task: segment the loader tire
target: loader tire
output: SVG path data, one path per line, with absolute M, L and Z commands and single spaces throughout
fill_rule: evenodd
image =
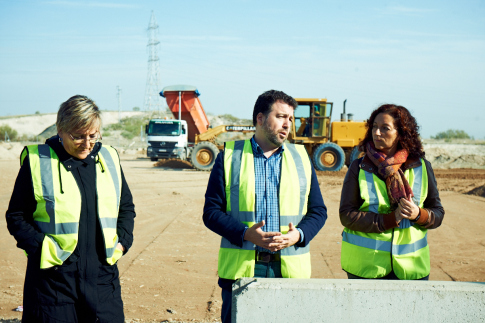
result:
M 360 158 L 364 156 L 365 153 L 360 151 L 359 150 L 359 146 L 355 146 L 352 150 L 352 151 L 350 155 L 350 163 L 351 165 L 353 161 Z
M 219 152 L 217 146 L 210 142 L 201 142 L 196 145 L 193 149 L 191 153 L 191 160 L 192 164 L 196 169 L 206 171 L 210 171 L 214 165 L 216 157 Z
M 318 146 L 315 150 L 313 154 L 313 160 L 315 168 L 320 171 L 339 171 L 344 166 L 345 162 L 345 154 L 342 148 L 336 144 L 331 142 L 327 142 Z

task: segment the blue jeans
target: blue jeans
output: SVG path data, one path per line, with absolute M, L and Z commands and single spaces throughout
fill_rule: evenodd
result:
M 254 273 L 254 277 L 265 278 L 282 278 L 281 271 L 281 262 L 268 262 L 270 263 L 256 261 L 255 266 Z
M 255 264 L 254 277 L 265 278 L 282 278 L 281 271 L 281 262 L 272 262 L 266 263 L 257 261 Z M 222 300 L 221 319 L 222 323 L 231 323 L 232 298 L 232 290 L 226 289 L 222 289 L 222 294 L 221 292 Z

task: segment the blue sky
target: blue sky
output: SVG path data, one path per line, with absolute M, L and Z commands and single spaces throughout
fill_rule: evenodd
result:
M 116 86 L 122 87 L 122 108 L 127 111 L 136 106 L 143 108 L 148 65 L 147 28 L 153 9 L 159 26 L 161 87 L 176 84 L 190 84 L 198 87 L 205 110 L 213 114 L 229 113 L 241 118 L 250 118 L 256 97 L 267 89 L 279 89 L 295 97 L 324 97 L 334 103 L 334 119 L 339 118 L 343 101 L 347 98 L 347 113 L 354 113 L 354 119 L 364 120 L 382 103 L 394 103 L 406 106 L 418 120 L 423 138 L 451 128 L 464 130 L 476 138 L 485 139 L 485 1 L 255 1 L 251 0 L 231 1 L 42 1 L 0 0 L 0 116 L 9 115 L 56 112 L 60 104 L 74 94 L 84 94 L 95 100 L 102 109 L 117 110 Z

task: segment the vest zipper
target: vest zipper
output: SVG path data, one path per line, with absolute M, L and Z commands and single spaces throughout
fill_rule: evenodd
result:
M 104 163 L 100 160 L 99 155 L 96 155 L 97 158 L 96 163 L 99 163 L 101 168 L 102 173 L 106 172 L 105 171 L 103 164 Z
M 392 229 L 391 242 L 390 258 L 391 266 L 391 272 L 393 272 L 393 256 L 392 252 L 393 248 L 393 240 L 394 236 L 395 228 Z
M 61 194 L 65 194 L 64 193 L 62 185 L 62 179 L 60 165 L 61 164 L 58 158 L 58 170 L 59 174 L 60 188 Z

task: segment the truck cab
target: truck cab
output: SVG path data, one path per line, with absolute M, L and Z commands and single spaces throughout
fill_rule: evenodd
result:
M 159 159 L 175 158 L 183 160 L 187 160 L 187 151 L 188 139 L 187 124 L 185 120 L 162 119 L 151 119 L 146 127 L 147 141 L 147 155 L 152 161 L 156 161 Z

